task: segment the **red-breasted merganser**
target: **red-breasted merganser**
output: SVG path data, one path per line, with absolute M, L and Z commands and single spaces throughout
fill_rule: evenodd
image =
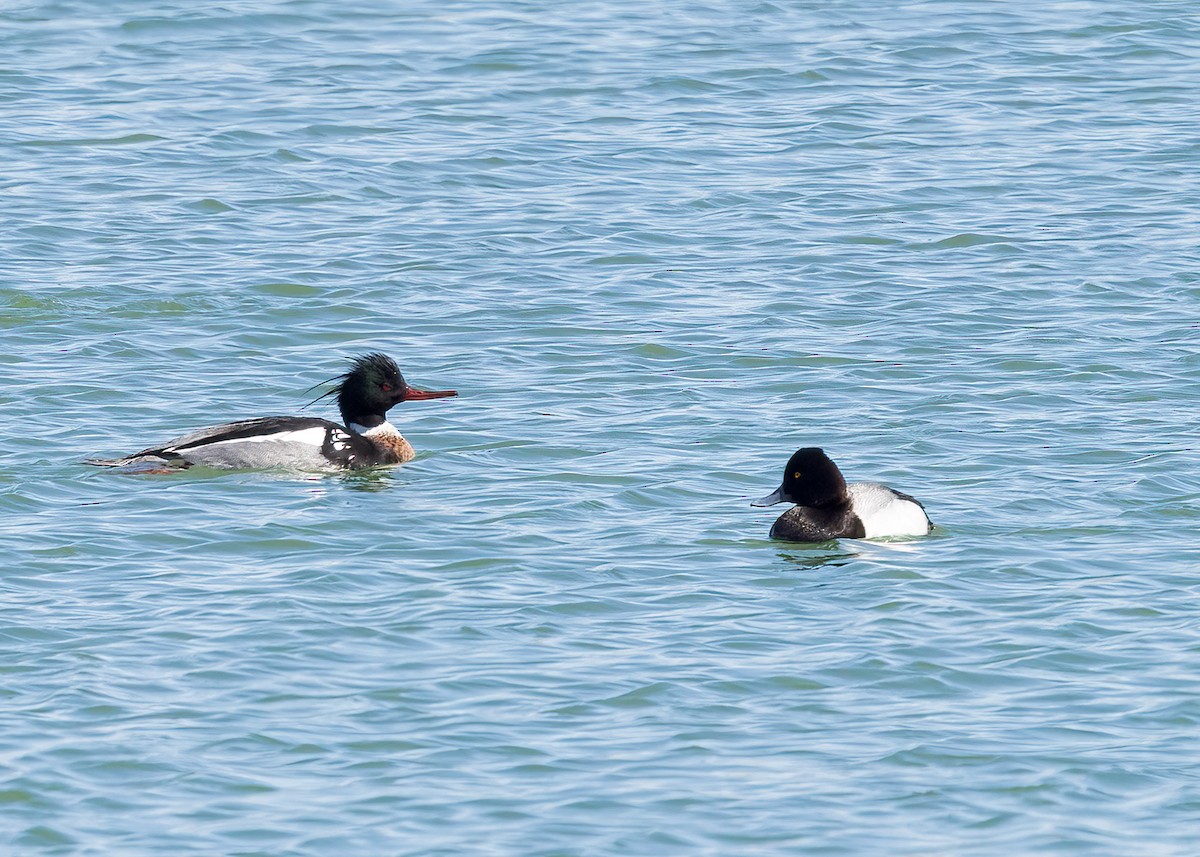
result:
M 778 518 L 770 530 L 770 538 L 801 542 L 814 542 L 842 538 L 875 538 L 895 536 L 925 535 L 931 531 L 932 525 L 922 504 L 913 497 L 878 483 L 847 483 L 836 464 L 820 448 L 803 448 L 794 453 L 786 466 L 782 484 L 772 494 L 750 504 L 754 506 L 767 506 L 786 501 L 797 504 Z
M 413 446 L 384 418 L 387 411 L 399 402 L 457 396 L 454 390 L 425 391 L 408 386 L 394 361 L 384 354 L 372 353 L 355 359 L 349 371 L 335 379 L 336 385 L 316 400 L 335 395 L 344 425 L 316 417 L 272 416 L 212 426 L 123 458 L 110 460 L 90 460 L 85 463 L 104 466 L 148 465 L 154 468 L 182 469 L 195 465 L 223 468 L 283 468 L 307 470 L 355 469 L 403 463 L 414 459 Z

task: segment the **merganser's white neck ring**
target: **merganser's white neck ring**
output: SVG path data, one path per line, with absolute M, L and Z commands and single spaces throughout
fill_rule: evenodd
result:
M 415 456 L 412 445 L 386 420 L 386 413 L 399 402 L 457 396 L 454 390 L 425 391 L 408 386 L 394 361 L 379 352 L 357 358 L 331 389 L 313 401 L 335 396 L 344 424 L 313 417 L 273 416 L 212 426 L 124 458 L 89 460 L 89 464 L 120 467 L 134 465 L 152 469 L 179 469 L 197 465 L 226 468 L 355 469 L 408 462 Z

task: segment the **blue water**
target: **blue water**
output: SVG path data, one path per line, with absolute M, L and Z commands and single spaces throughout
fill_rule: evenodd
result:
M 0 853 L 19 855 L 840 855 L 1195 855 L 1200 819 L 1199 455 L 1195 443 L 1200 384 L 1200 145 L 1196 138 L 1200 29 L 1192 3 L 864 2 L 357 2 L 88 3 L 65 0 L 0 6 L 0 545 Z M 404 468 L 345 476 L 250 472 L 131 476 L 83 467 L 84 457 L 121 455 L 210 423 L 298 410 L 352 355 L 378 350 L 395 356 L 413 385 L 460 390 L 459 399 L 403 404 L 392 415 L 419 452 Z M 927 539 L 797 546 L 766 540 L 775 510 L 747 506 L 777 485 L 786 456 L 801 445 L 822 445 L 852 480 L 880 480 L 922 499 L 939 528 Z

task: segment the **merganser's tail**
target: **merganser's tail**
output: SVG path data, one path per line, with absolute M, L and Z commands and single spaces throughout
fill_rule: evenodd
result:
M 116 459 L 85 459 L 82 463 L 93 466 L 116 468 L 140 466 L 160 472 L 165 471 L 173 471 L 191 467 L 192 463 L 180 458 L 170 458 L 139 454 L 132 456 Z

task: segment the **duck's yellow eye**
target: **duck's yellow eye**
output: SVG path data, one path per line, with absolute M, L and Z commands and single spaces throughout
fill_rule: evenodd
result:
M 796 470 L 793 474 L 793 478 L 795 479 L 799 479 L 800 477 L 800 472 Z

